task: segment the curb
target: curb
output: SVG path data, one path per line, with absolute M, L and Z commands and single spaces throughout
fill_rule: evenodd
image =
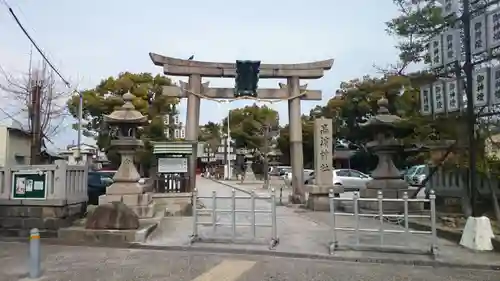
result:
M 245 249 L 236 249 L 200 246 L 163 246 L 136 244 L 131 244 L 129 248 L 134 249 L 162 250 L 169 251 L 193 252 L 208 253 L 231 254 L 240 255 L 268 256 L 286 258 L 309 259 L 329 261 L 366 263 L 379 264 L 409 265 L 414 266 L 443 267 L 482 270 L 500 271 L 500 265 L 484 264 L 466 264 L 446 262 L 435 260 L 406 260 L 391 258 L 354 257 L 337 256 L 325 254 L 303 253 L 298 253 L 288 252 Z
M 245 193 L 249 195 L 251 194 L 251 192 L 247 190 L 240 187 L 237 187 L 233 185 L 223 182 L 222 181 L 210 178 L 207 178 L 210 180 L 214 182 L 228 187 L 239 191 Z
M 467 264 L 447 262 L 436 260 L 406 260 L 391 258 L 359 257 L 351 257 L 312 253 L 302 253 L 286 252 L 271 250 L 262 250 L 244 249 L 226 248 L 203 246 L 172 246 L 152 245 L 133 243 L 117 243 L 110 244 L 96 243 L 92 243 L 81 241 L 69 242 L 71 241 L 62 241 L 59 239 L 50 238 L 43 240 L 43 244 L 48 245 L 72 246 L 123 249 L 152 250 L 161 251 L 175 251 L 182 252 L 243 255 L 262 256 L 284 258 L 309 259 L 326 261 L 347 262 L 361 263 L 382 264 L 407 265 L 413 266 L 458 268 L 476 270 L 481 270 L 500 271 L 500 265 L 486 264 Z M 0 239 L 0 242 L 10 242 L 28 244 L 28 239 Z

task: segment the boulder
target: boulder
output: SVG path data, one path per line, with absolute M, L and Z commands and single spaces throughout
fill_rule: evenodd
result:
M 121 202 L 112 202 L 112 203 L 100 205 L 95 208 L 91 213 L 89 213 L 86 221 L 85 228 L 90 229 L 115 229 L 120 230 L 135 229 L 139 229 L 139 218 L 136 213 L 123 203 Z

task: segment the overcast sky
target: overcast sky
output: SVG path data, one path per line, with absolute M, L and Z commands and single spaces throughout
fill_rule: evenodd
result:
M 354 1 L 336 0 L 259 0 L 247 1 L 213 0 L 209 1 L 195 0 L 174 1 L 156 0 L 87 0 L 83 1 L 45 0 L 7 0 L 26 28 L 64 76 L 81 89 L 95 86 L 101 79 L 124 71 L 161 73 L 162 69 L 153 65 L 147 53 L 152 52 L 185 59 L 194 54 L 197 60 L 232 62 L 238 59 L 251 59 L 260 60 L 264 63 L 296 63 L 334 58 L 335 62 L 332 69 L 322 79 L 302 82 L 308 83 L 310 88 L 323 90 L 323 102 L 302 102 L 302 112 L 307 112 L 317 104 L 324 104 L 334 93 L 340 82 L 368 74 L 375 74 L 374 64 L 385 66 L 396 61 L 397 52 L 394 48 L 395 40 L 385 33 L 385 22 L 398 14 L 391 0 L 358 0 Z M 19 73 L 27 70 L 30 48 L 30 43 L 17 26 L 5 6 L 0 3 L 0 65 L 10 73 Z M 200 124 L 222 120 L 229 109 L 251 104 L 249 100 L 220 105 L 210 101 L 202 102 Z M 62 147 L 76 141 L 76 132 L 69 127 L 55 139 L 57 146 Z M 279 111 L 281 123 L 288 123 L 287 105 L 284 101 L 270 106 Z M 211 86 L 232 87 L 235 83 L 230 79 L 210 79 Z M 277 80 L 261 80 L 259 87 L 278 87 Z M 184 119 L 185 113 L 185 100 L 180 110 Z M 0 122 L 7 123 L 5 116 L 0 115 Z M 2 104 L 7 105 L 4 94 Z

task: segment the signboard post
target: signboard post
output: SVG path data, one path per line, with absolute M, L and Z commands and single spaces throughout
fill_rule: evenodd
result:
M 24 200 L 28 199 L 45 200 L 47 196 L 47 178 L 46 172 L 36 171 L 21 171 L 19 172 L 15 172 L 12 174 L 11 199 Z

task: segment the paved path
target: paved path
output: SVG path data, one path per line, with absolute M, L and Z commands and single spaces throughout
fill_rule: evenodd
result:
M 328 227 L 319 225 L 308 218 L 298 215 L 291 209 L 283 207 L 278 207 L 277 214 L 278 235 L 280 242 L 275 250 L 300 253 L 319 253 L 326 254 L 328 241 L 324 235 L 328 235 Z M 146 244 L 152 245 L 171 246 L 188 245 L 193 226 L 193 221 L 191 217 L 164 218 L 158 228 Z M 248 243 L 230 244 L 196 243 L 192 246 L 205 245 L 228 248 L 268 250 L 271 237 L 271 227 L 259 227 L 256 232 L 256 239 L 252 242 L 251 227 L 237 227 L 237 238 Z M 204 178 L 199 178 L 197 185 L 200 196 L 211 196 L 212 191 L 216 191 L 218 196 L 230 196 L 232 188 Z M 212 227 L 199 226 L 199 235 L 203 238 L 211 238 L 218 237 L 224 239 L 230 239 L 232 232 L 230 226 L 219 226 L 214 234 Z M 262 224 L 271 224 L 270 214 L 257 214 L 255 223 Z M 270 210 L 271 204 L 269 200 L 259 200 L 256 201 L 256 210 Z M 249 224 L 251 217 L 247 214 L 241 213 L 236 216 L 237 224 Z M 230 209 L 231 201 L 227 199 L 218 199 L 217 204 L 217 209 Z M 238 199 L 237 209 L 250 209 L 251 204 L 249 199 Z M 231 223 L 231 214 L 222 214 L 217 217 L 218 223 Z M 211 199 L 201 199 L 206 208 L 211 208 L 212 204 Z M 200 216 L 200 221 L 211 222 L 212 216 Z M 236 191 L 236 196 L 250 196 L 246 192 Z M 323 236 L 321 240 L 315 231 L 320 231 Z M 258 193 L 264 196 L 268 193 Z
M 332 236 L 330 230 L 332 223 L 329 212 L 314 212 L 302 209 L 293 209 L 282 207 L 283 208 L 277 213 L 283 215 L 279 221 L 279 226 L 281 241 L 280 250 L 297 252 L 314 251 L 324 252 Z M 438 238 L 438 255 L 437 260 L 445 262 L 467 264 L 483 264 L 500 265 L 500 254 L 493 252 L 477 253 L 464 248 L 455 243 L 444 239 Z M 385 234 L 384 241 L 393 245 L 424 251 L 430 248 L 431 242 L 430 235 L 418 235 L 404 236 L 404 234 Z M 264 196 L 269 195 L 270 191 L 264 189 L 259 185 L 241 185 L 230 182 L 223 182 L 226 184 L 232 185 L 243 190 L 250 191 L 254 190 L 258 194 Z M 337 232 L 338 241 L 341 246 L 347 244 L 355 244 L 355 236 L 353 232 Z M 364 233 L 360 239 L 361 244 L 365 244 L 376 245 L 380 243 L 380 236 L 376 233 Z M 360 228 L 369 229 L 377 229 L 381 226 L 379 221 L 371 218 L 362 218 L 360 221 Z M 355 221 L 353 217 L 337 216 L 336 221 L 338 227 L 344 227 L 355 228 Z M 423 260 L 425 257 L 418 255 L 384 254 L 385 257 L 391 257 L 395 259 L 414 259 Z M 368 256 L 378 256 L 373 253 L 363 252 L 338 252 L 340 255 L 365 257 Z M 405 228 L 385 222 L 384 229 L 404 230 Z M 352 198 L 353 194 L 352 192 L 341 193 L 341 197 L 348 198 Z M 301 224 L 305 227 L 301 227 L 290 228 L 289 221 L 293 224 Z M 307 221 L 304 225 L 296 216 L 298 216 Z M 274 192 L 279 192 L 276 188 Z M 288 188 L 286 192 L 291 192 Z
M 328 255 L 328 245 L 332 240 L 329 214 L 325 212 L 313 212 L 281 206 L 277 207 L 277 220 L 279 243 L 273 251 L 297 254 L 303 254 Z M 193 217 L 172 217 L 163 219 L 160 225 L 146 244 L 160 246 L 189 246 L 189 237 L 192 233 L 193 227 Z M 500 255 L 496 253 L 475 253 L 461 247 L 454 243 L 443 239 L 438 239 L 439 250 L 438 261 L 448 263 L 490 265 L 500 266 Z M 250 227 L 237 227 L 237 237 L 249 243 L 209 243 L 205 242 L 195 243 L 191 247 L 207 247 L 228 250 L 251 250 L 268 251 L 269 241 L 271 237 L 270 228 L 257 228 L 257 240 L 252 242 Z M 395 254 L 361 251 L 339 251 L 334 255 L 351 260 L 356 259 L 365 260 L 382 259 L 398 261 L 405 260 L 417 262 L 428 262 L 432 261 L 431 257 L 426 255 L 402 254 Z M 386 234 L 384 239 L 393 245 L 409 247 L 423 251 L 430 248 L 430 236 L 418 236 L 406 237 L 400 234 Z M 219 195 L 230 196 L 232 187 L 208 179 L 200 178 L 197 184 L 201 196 L 210 196 L 213 190 Z M 231 226 L 220 226 L 214 234 L 212 227 L 199 227 L 199 236 L 207 238 L 218 237 L 229 241 L 231 237 Z M 267 196 L 270 191 L 250 185 L 238 185 L 231 183 L 236 187 L 244 191 L 236 191 L 237 196 L 248 196 L 248 192 L 255 189 L 258 195 Z M 338 239 L 340 245 L 354 243 L 355 237 L 352 232 L 339 232 Z M 361 220 L 362 228 L 379 228 L 379 222 L 369 218 Z M 379 244 L 379 236 L 375 235 L 365 234 L 360 241 L 369 244 Z M 337 221 L 339 226 L 354 227 L 354 219 L 350 217 L 339 217 Z M 230 200 L 219 199 L 216 208 L 229 209 L 231 204 Z M 270 209 L 270 204 L 269 200 L 259 200 L 256 205 L 257 209 Z M 238 214 L 236 222 L 240 224 L 249 223 L 250 219 L 247 214 Z M 256 217 L 257 223 L 270 223 L 269 214 L 261 214 Z M 237 209 L 250 209 L 250 200 L 242 200 L 237 203 Z M 231 223 L 230 213 L 218 216 L 218 222 Z M 383 227 L 387 229 L 402 229 L 402 227 L 387 223 Z M 211 208 L 211 199 L 202 199 L 203 203 L 207 208 Z M 212 218 L 208 215 L 199 219 L 210 223 Z M 346 193 L 341 196 L 353 196 Z
M 443 268 L 421 267 L 403 265 L 367 264 L 316 260 L 280 258 L 274 257 L 242 255 L 230 255 L 211 253 L 126 249 L 45 245 L 42 249 L 42 261 L 43 277 L 36 280 L 51 281 L 129 281 L 137 280 L 146 281 L 300 281 L 308 280 L 317 281 L 385 281 L 389 280 L 414 281 L 478 281 L 497 281 L 500 272 L 454 268 Z M 27 244 L 0 242 L 0 281 L 13 281 L 24 280 L 27 271 L 26 262 L 28 249 Z

